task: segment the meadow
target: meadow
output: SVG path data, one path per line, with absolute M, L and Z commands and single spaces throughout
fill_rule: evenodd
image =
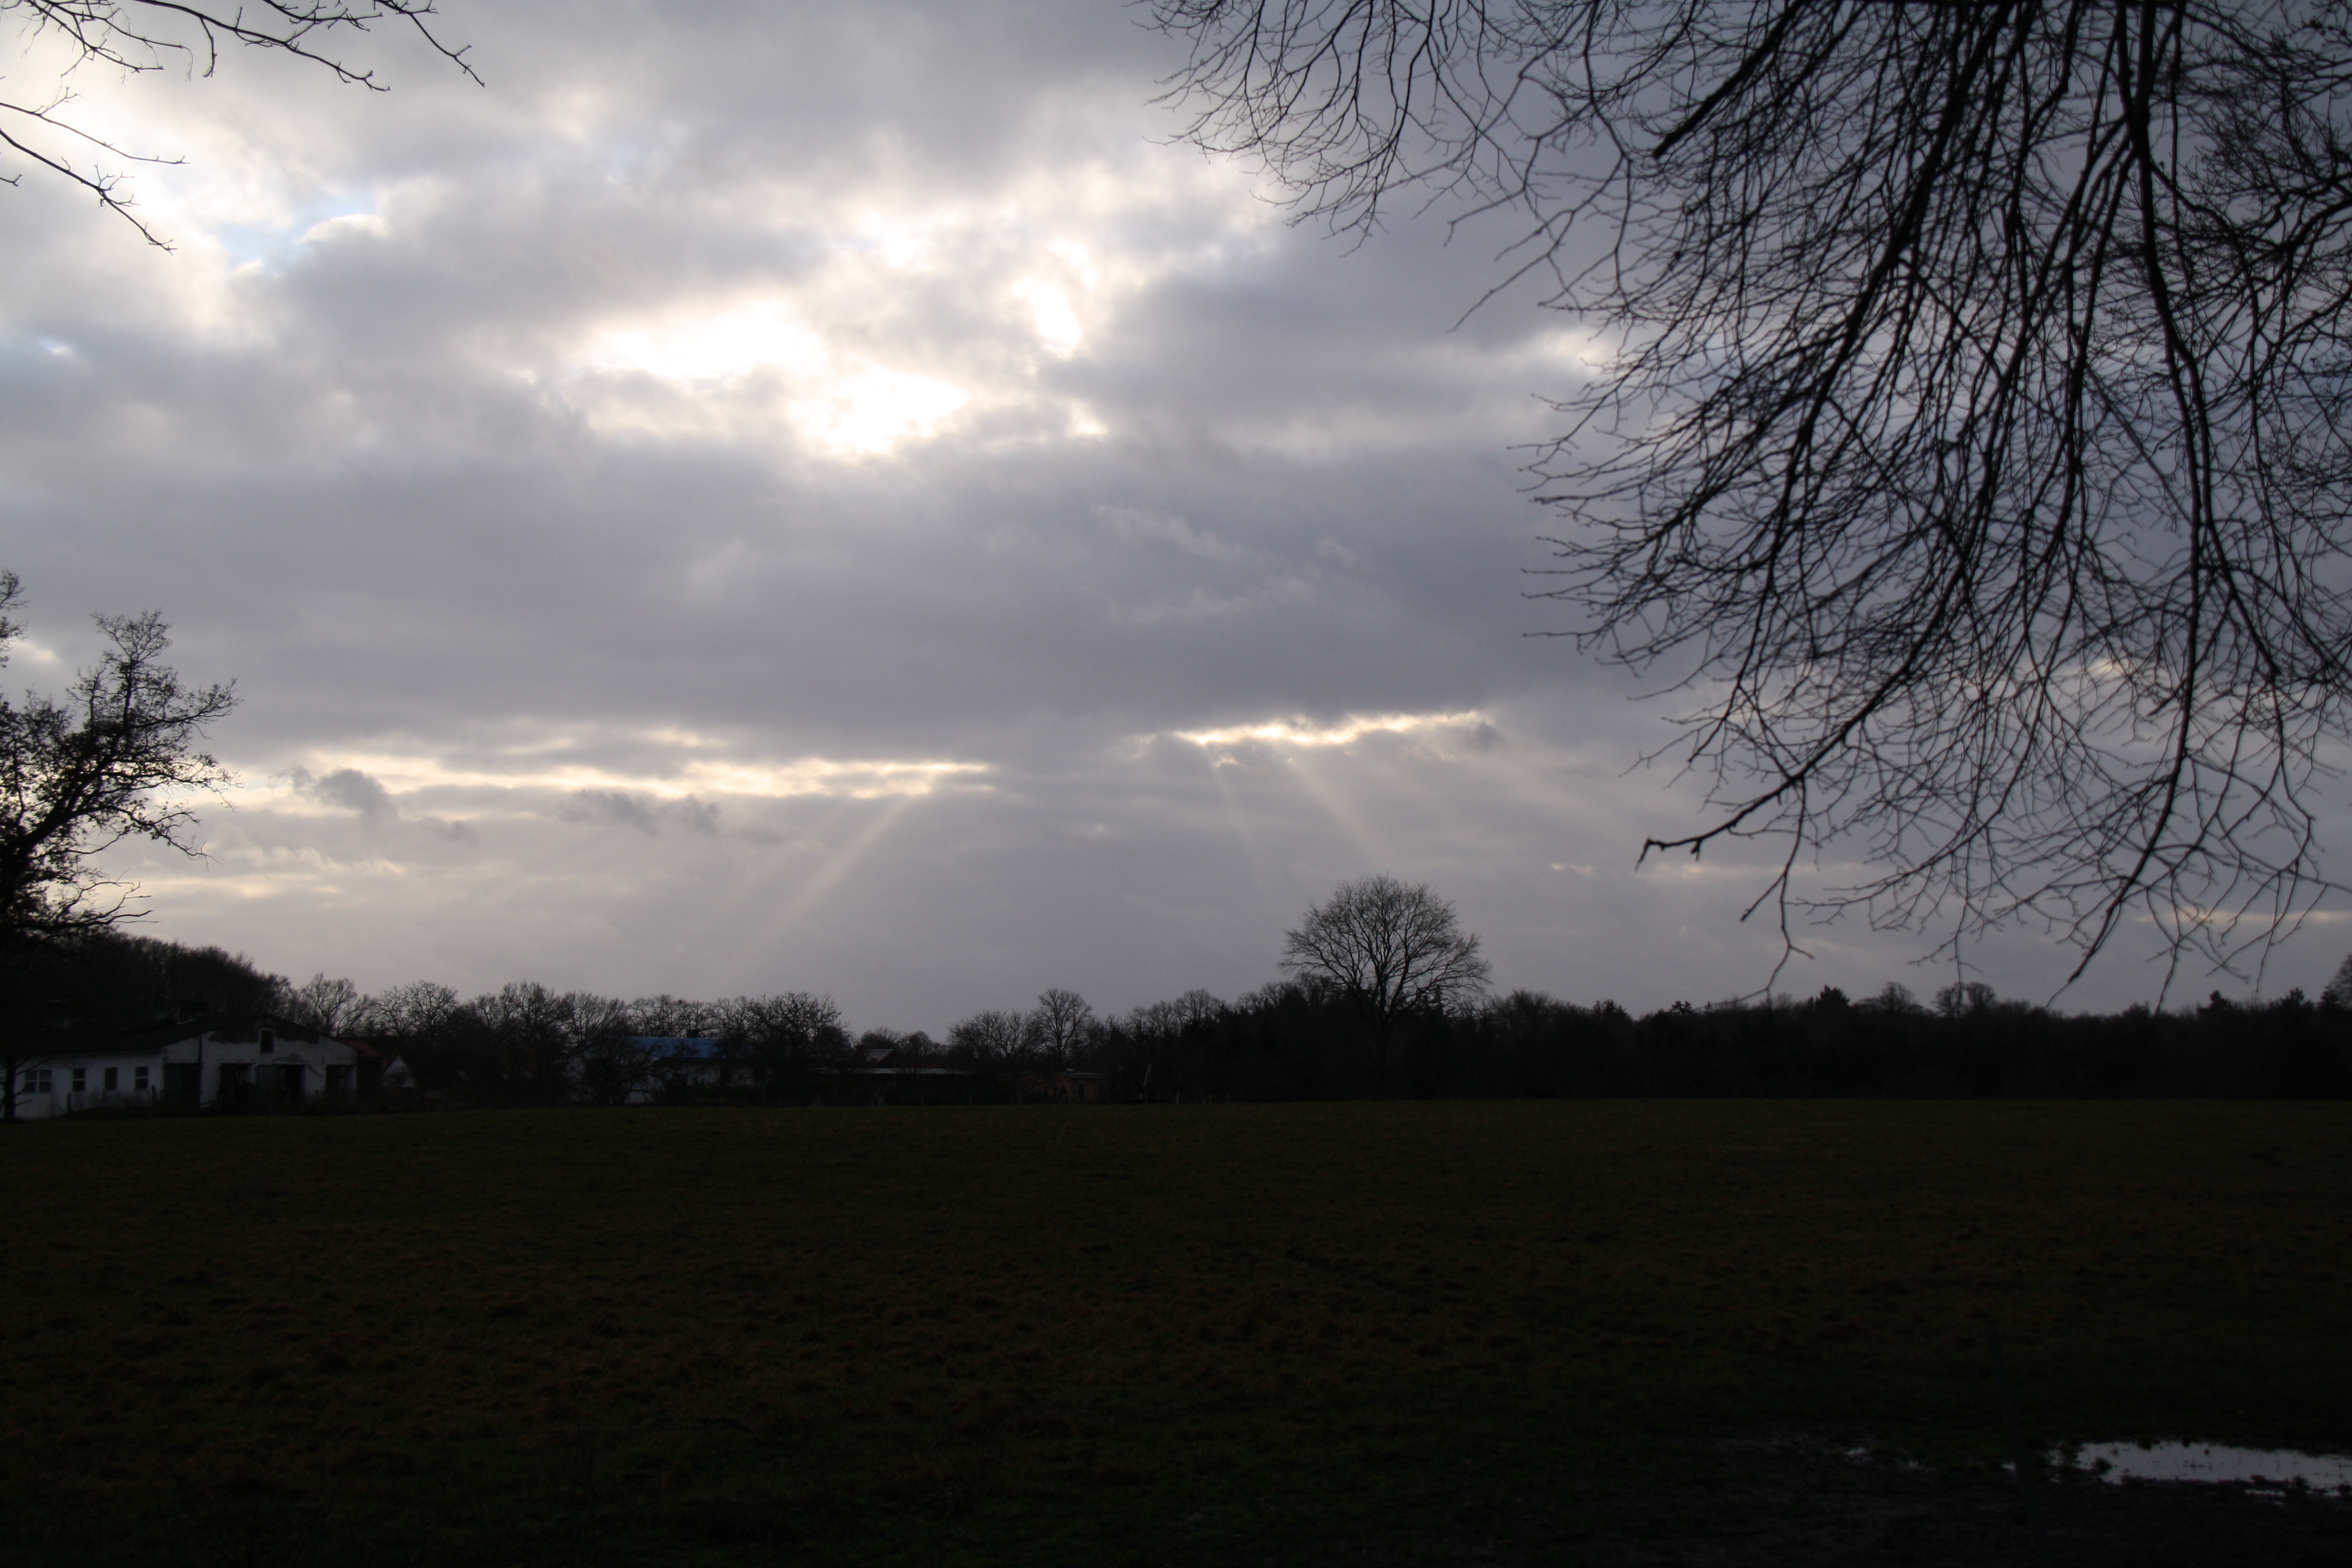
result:
M 1565 1508 L 1658 1483 L 1712 1437 L 1769 1432 L 1979 1466 L 2007 1454 L 1982 1337 L 1997 1323 L 2034 1443 L 2167 1436 L 2352 1447 L 2351 1107 L 2331 1103 L 1645 1101 L 621 1110 L 65 1121 L 0 1128 L 8 1237 L 0 1283 L 0 1486 L 12 1563 L 1212 1563 L 1420 1529 L 1543 1488 Z

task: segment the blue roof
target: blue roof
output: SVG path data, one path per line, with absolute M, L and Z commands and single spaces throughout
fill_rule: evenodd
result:
M 650 1054 L 675 1058 L 712 1059 L 718 1055 L 719 1040 L 705 1037 L 630 1037 L 630 1043 Z

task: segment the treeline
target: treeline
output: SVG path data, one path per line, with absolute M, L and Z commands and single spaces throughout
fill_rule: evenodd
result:
M 628 1001 L 582 992 L 557 992 L 534 983 L 517 983 L 465 1001 L 446 986 L 425 981 L 360 997 L 344 982 L 317 978 L 283 997 L 286 1016 L 346 1038 L 360 1038 L 403 1063 L 417 1091 L 467 1103 L 614 1104 L 715 1094 L 796 1101 L 827 1097 L 839 1072 L 861 1058 L 831 999 L 801 992 L 703 1002 L 664 995 Z M 895 1041 L 898 1036 L 876 1031 L 868 1041 Z
M 1308 980 L 1282 981 L 1229 1002 L 1202 991 L 1106 1018 L 1071 990 L 1047 990 L 1032 1009 L 977 1012 L 940 1039 L 880 1028 L 855 1033 L 828 997 L 800 992 L 704 1002 L 665 995 L 627 1000 L 520 982 L 468 999 L 429 981 L 363 995 L 351 982 L 320 975 L 298 986 L 220 951 L 108 934 L 45 976 L 48 1032 L 81 1034 L 204 1011 L 268 1010 L 401 1058 L 416 1094 L 461 1104 L 622 1103 L 646 1100 L 1006 1100 L 1039 1097 L 1081 1074 L 1108 1100 L 1223 1101 L 1337 1099 L 1704 1096 L 1986 1098 L 2242 1097 L 2337 1098 L 2352 1091 L 2352 977 L 2315 1004 L 2298 992 L 2266 1005 L 2212 997 L 2194 1009 L 2072 1016 L 2000 997 L 1982 984 L 1950 986 L 1924 1003 L 1898 984 L 1857 1001 L 1831 987 L 1812 998 L 1674 1006 L 1637 1018 L 1610 1001 L 1584 1006 L 1528 992 L 1378 1019 L 1343 991 Z
M 1748 1097 L 2101 1098 L 2148 1096 L 2337 1098 L 2352 1092 L 2352 1009 L 2301 995 L 2253 1006 L 2214 996 L 2196 1010 L 2072 1016 L 1998 997 L 1982 984 L 1951 987 L 1925 1005 L 1898 984 L 1860 1003 L 1830 987 L 1812 999 L 1675 1006 L 1636 1018 L 1612 1002 L 1582 1006 L 1525 991 L 1464 1008 L 1407 1016 L 1384 1044 L 1346 999 L 1286 982 L 1225 1005 L 1199 994 L 1097 1026 L 1077 1061 L 1108 1074 L 1121 1097 L 1253 1100 L 1353 1098 Z
M 1584 1007 L 1526 991 L 1458 1008 L 1404 1014 L 1384 1030 L 1347 995 L 1310 982 L 1283 981 L 1229 1002 L 1202 991 L 1106 1018 L 1071 990 L 1048 990 L 1032 1009 L 980 1012 L 954 1025 L 944 1040 L 878 1028 L 853 1035 L 830 1000 L 801 992 L 703 1004 L 663 995 L 629 1002 L 519 984 L 463 1003 L 445 987 L 418 984 L 373 997 L 341 997 L 335 982 L 316 980 L 284 997 L 286 1010 L 320 1027 L 365 1036 L 407 1060 L 423 1089 L 470 1102 L 852 1099 L 1010 1100 L 1047 1095 L 1071 1074 L 1098 1074 L 1103 1098 L 1122 1100 L 1242 1101 L 1331 1099 L 1703 1096 L 1959 1098 L 2340 1097 L 2352 1092 L 2352 1009 L 2294 994 L 2273 1004 L 2243 1005 L 2215 995 L 2195 1010 L 2072 1016 L 1999 997 L 1982 984 L 1950 987 L 1925 1004 L 1896 984 L 1858 1002 L 1832 988 L 1811 999 L 1671 1007 L 1637 1018 L 1611 1002 Z
M 290 989 L 284 978 L 263 971 L 245 957 L 214 946 L 190 947 L 173 942 L 102 930 L 82 934 L 70 942 L 27 945 L 0 957 L 0 993 L 11 1023 L 28 1036 L 27 1044 L 64 1044 L 149 1026 L 157 1022 L 207 1012 L 282 1012 Z

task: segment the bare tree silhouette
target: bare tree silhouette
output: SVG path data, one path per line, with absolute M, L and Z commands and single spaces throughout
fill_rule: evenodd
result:
M 1437 897 L 1425 884 L 1407 885 L 1390 876 L 1377 875 L 1339 884 L 1327 902 L 1307 910 L 1299 927 L 1286 933 L 1283 968 L 1325 984 L 1362 1009 L 1372 1026 L 1378 1079 L 1385 1081 L 1390 1044 L 1398 1020 L 1412 1012 L 1441 1010 L 1484 989 L 1491 971 L 1474 935 L 1462 931 L 1452 903 Z
M 1075 991 L 1056 987 L 1048 989 L 1038 995 L 1036 1006 L 1025 1021 L 1027 1037 L 1052 1063 L 1065 1066 L 1072 1060 L 1096 1026 L 1092 1005 Z
M 2266 955 L 2326 889 L 2314 813 L 2352 692 L 2345 500 L 2352 367 L 2352 18 L 2326 0 L 2144 4 L 1663 0 L 1156 0 L 1157 19 L 1192 50 L 1173 85 L 1202 145 L 1261 156 L 1307 215 L 1369 228 L 1400 195 L 1520 217 L 1507 276 L 1536 275 L 1609 357 L 1535 468 L 1562 521 L 1556 588 L 1580 643 L 1689 696 L 1680 737 L 1662 754 L 1708 782 L 1711 816 L 1695 831 L 1646 840 L 1643 854 L 1771 837 L 1779 865 L 1760 896 L 1795 952 L 1794 918 L 1863 914 L 1878 926 L 1936 932 L 1937 952 L 2012 921 L 2053 931 L 2080 952 L 2072 981 L 2134 919 L 2221 969 Z M 1863 863 L 1851 876 L 1816 870 L 1836 842 Z
M 196 747 L 205 726 L 232 711 L 237 699 L 227 684 L 190 689 L 160 658 L 170 646 L 164 624 L 152 612 L 135 617 L 98 616 L 109 645 L 95 667 L 81 673 L 63 701 L 32 693 L 19 704 L 0 697 L 0 953 L 104 927 L 135 916 L 135 889 L 110 879 L 95 865 L 95 856 L 127 838 L 142 837 L 194 855 L 194 800 L 230 781 L 226 769 Z M 0 664 L 20 628 L 5 617 L 21 592 L 15 574 L 0 574 Z
M 321 971 L 299 986 L 287 987 L 282 999 L 285 1015 L 331 1037 L 340 1036 L 346 1026 L 358 1024 L 365 1001 L 355 984 L 347 977 L 328 977 Z

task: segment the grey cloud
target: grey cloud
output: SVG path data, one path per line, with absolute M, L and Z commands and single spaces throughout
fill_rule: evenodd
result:
M 344 767 L 316 777 L 298 765 L 287 771 L 288 783 L 299 794 L 352 814 L 372 828 L 404 823 L 421 826 L 438 838 L 456 844 L 469 845 L 478 842 L 478 833 L 470 822 L 429 815 L 413 815 L 401 811 L 397 799 L 381 782 L 357 768 Z
M 1229 565 L 1246 565 L 1259 559 L 1255 552 L 1237 547 L 1213 532 L 1197 529 L 1181 517 L 1138 507 L 1101 504 L 1093 510 L 1116 537 L 1136 544 L 1160 544 L 1209 562 Z
M 215 82 L 155 85 L 185 113 L 191 164 L 137 174 L 156 216 L 193 224 L 168 198 L 219 201 L 267 260 L 231 273 L 202 242 L 158 258 L 36 182 L 0 193 L 0 550 L 34 593 L 41 636 L 94 609 L 163 608 L 192 679 L 237 678 L 247 702 L 212 742 L 250 778 L 317 758 L 409 755 L 471 783 L 403 793 L 348 767 L 306 784 L 322 812 L 223 816 L 220 868 L 156 900 L 168 930 L 245 948 L 278 969 L 489 985 L 519 974 L 617 991 L 831 989 L 869 1019 L 926 1028 L 1070 979 L 1105 1005 L 1266 979 L 1284 924 L 1339 876 L 1392 869 L 1456 896 L 1510 982 L 1641 1004 L 1744 990 L 1769 966 L 1733 880 L 1630 868 L 1640 841 L 1696 814 L 1659 771 L 1623 772 L 1664 735 L 1632 679 L 1576 656 L 1525 571 L 1549 563 L 1512 443 L 1540 438 L 1578 372 L 1541 342 L 1562 322 L 1510 296 L 1454 324 L 1493 277 L 1496 246 L 1407 222 L 1358 247 L 1261 221 L 1244 175 L 1151 144 L 1173 121 L 1148 102 L 1172 60 L 1118 5 L 477 6 L 454 16 L 492 86 L 476 90 L 420 58 L 388 59 L 391 95 L 349 92 L 235 60 Z M 893 457 L 835 459 L 756 409 L 788 376 L 688 391 L 578 367 L 586 334 L 702 299 L 805 303 L 844 363 L 940 370 L 1012 394 Z M 1302 757 L 1244 742 L 1221 768 L 1197 746 L 1135 738 L 1301 717 L 1475 710 L 1498 715 L 1442 761 L 1400 741 Z M 707 789 L 687 762 L 772 766 L 808 758 L 984 763 L 988 774 L 919 799 L 759 798 Z M 1107 280 L 1076 353 L 1055 359 L 1023 324 L 1013 290 L 1083 242 Z M 884 241 L 856 227 L 868 208 L 955 240 L 864 292 L 824 293 Z M 1822 975 L 1874 991 L 1906 950 L 1841 931 Z M 598 425 L 603 396 L 643 415 L 730 411 L 685 429 Z M 692 779 L 696 800 L 530 781 Z M 373 207 L 383 222 L 301 240 L 317 217 Z M 1072 438 L 1065 404 L 1084 405 L 1102 433 Z
M 399 816 L 391 794 L 380 782 L 357 769 L 345 767 L 335 771 L 300 786 L 316 798 L 353 812 L 369 820 L 394 819 Z
M 565 804 L 548 814 L 559 821 L 625 826 L 652 837 L 659 834 L 665 826 L 676 826 L 694 835 L 713 836 L 719 831 L 719 808 L 691 796 L 671 801 L 627 791 L 606 789 L 583 789 L 572 792 Z
M 1578 753 L 1532 741 L 1559 717 L 1512 710 L 1498 721 L 1512 746 L 1451 755 L 1407 745 L 1351 756 L 1326 751 L 1260 769 L 1220 767 L 1203 748 L 1180 743 L 1003 776 L 994 791 L 895 801 L 802 797 L 728 807 L 788 841 L 753 852 L 740 837 L 616 832 L 582 851 L 577 826 L 539 817 L 503 824 L 477 855 L 415 853 L 387 870 L 362 846 L 323 845 L 326 884 L 246 887 L 235 879 L 306 842 L 304 823 L 240 813 L 249 849 L 227 844 L 206 877 L 155 884 L 162 931 L 283 954 L 297 966 L 340 954 L 364 986 L 430 973 L 465 989 L 527 973 L 561 986 L 700 994 L 822 985 L 862 1020 L 935 1032 L 978 1007 L 1021 1003 L 1048 983 L 1076 979 L 1106 1012 L 1173 995 L 1195 984 L 1229 995 L 1273 979 L 1284 930 L 1339 879 L 1378 868 L 1432 882 L 1454 900 L 1497 964 L 1496 983 L 1645 1009 L 1752 987 L 1771 966 L 1775 933 L 1732 915 L 1770 873 L 1764 856 L 1634 869 L 1633 847 L 1655 803 L 1654 786 L 1638 779 L 1564 777 Z M 1868 990 L 1906 974 L 1908 944 L 1858 927 L 1807 932 L 1816 954 L 1787 984 Z M 2053 980 L 2057 955 L 2023 941 L 1987 954 L 2022 994 Z M 144 880 L 175 873 L 161 859 L 129 867 Z M 419 889 L 436 918 L 414 918 Z

